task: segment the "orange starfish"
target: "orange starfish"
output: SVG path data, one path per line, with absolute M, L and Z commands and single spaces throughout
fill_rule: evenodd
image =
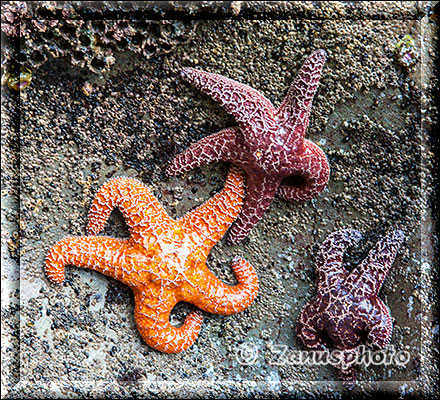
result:
M 222 191 L 194 210 L 177 220 L 170 218 L 149 189 L 140 182 L 131 178 L 114 178 L 105 183 L 97 193 L 91 207 L 87 230 L 88 234 L 96 234 L 102 231 L 113 208 L 118 207 L 126 219 L 131 235 L 126 240 L 107 237 L 89 236 L 64 238 L 51 248 L 46 259 L 45 267 L 48 279 L 59 284 L 64 280 L 64 267 L 69 264 L 92 269 L 117 279 L 131 287 L 135 296 L 135 319 L 138 329 L 146 343 L 157 350 L 169 353 L 177 353 L 191 346 L 199 334 L 203 317 L 199 310 L 191 311 L 180 328 L 170 324 L 169 315 L 176 303 L 183 301 L 190 303 L 207 312 L 226 315 L 237 313 L 245 309 L 253 302 L 258 290 L 258 279 L 254 268 L 244 259 L 235 256 L 231 266 L 239 283 L 234 286 L 224 284 L 206 267 L 206 259 L 211 249 L 221 238 L 237 216 L 243 203 L 244 193 L 244 178 L 240 170 L 233 166 Z

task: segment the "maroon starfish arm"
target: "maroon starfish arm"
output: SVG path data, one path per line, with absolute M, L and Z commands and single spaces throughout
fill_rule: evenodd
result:
M 235 147 L 238 130 L 238 128 L 228 128 L 216 133 L 208 136 L 193 144 L 184 151 L 175 157 L 171 164 L 167 167 L 167 173 L 172 176 L 185 172 L 205 164 L 221 160 L 226 161 L 230 161 Z
M 313 300 L 307 304 L 302 311 L 297 321 L 296 329 L 297 335 L 301 340 L 306 347 L 310 349 L 317 350 L 323 350 L 328 349 L 327 345 L 322 338 L 314 320 L 318 312 L 313 301 Z
M 286 132 L 286 142 L 292 145 L 296 144 L 301 145 L 304 139 L 305 133 L 308 126 L 311 109 L 314 96 L 318 87 L 322 71 L 326 58 L 327 53 L 322 49 L 316 51 L 309 57 L 300 70 L 290 87 L 285 98 L 280 106 L 276 111 L 280 121 Z
M 169 304 L 177 304 L 177 299 L 169 297 L 176 295 L 172 294 L 167 295 L 162 291 L 161 295 L 157 296 L 152 293 L 147 293 L 148 288 L 144 288 L 144 292 L 138 291 L 135 292 L 135 321 L 144 340 L 148 345 L 161 352 L 172 352 L 176 353 L 184 350 L 190 347 L 196 339 L 200 331 L 203 318 L 201 310 L 192 311 L 186 317 L 182 326 L 176 327 L 171 324 L 169 319 L 170 313 L 173 307 L 169 308 Z
M 357 268 L 352 271 L 346 279 L 347 283 L 352 285 L 362 292 L 362 296 L 368 296 L 377 295 L 393 263 L 397 253 L 404 239 L 404 234 L 401 230 L 397 230 L 390 233 L 378 242 L 371 250 L 368 255 Z
M 343 261 L 343 256 L 347 248 L 358 242 L 361 238 L 361 234 L 358 230 L 351 229 L 336 231 L 328 236 L 321 246 L 321 248 L 316 261 L 316 270 L 318 277 L 318 292 L 322 292 L 324 290 L 329 290 L 339 281 L 343 280 L 348 274 L 348 273 L 342 265 Z
M 292 175 L 299 175 L 303 180 L 302 184 L 295 186 L 291 186 L 284 184 L 280 185 L 277 192 L 279 196 L 289 201 L 305 201 L 317 197 L 318 194 L 323 191 L 327 184 L 329 179 L 330 171 L 329 165 L 326 157 L 323 151 L 314 143 L 306 139 L 304 142 L 304 152 L 297 156 L 297 160 L 291 165 Z
M 236 244 L 245 238 L 255 225 L 261 219 L 272 202 L 281 179 L 272 179 L 266 176 L 247 174 L 246 197 L 240 213 L 237 219 L 231 227 L 229 233 L 227 241 L 228 245 Z
M 374 318 L 372 318 L 371 314 L 367 320 L 367 325 L 369 329 L 368 338 L 369 342 L 374 345 L 381 349 L 385 348 L 390 343 L 392 334 L 393 326 L 391 314 L 389 308 L 384 304 L 382 300 L 378 298 L 374 298 L 377 303 L 374 305 L 375 313 Z
M 275 110 L 270 101 L 256 90 L 246 85 L 220 75 L 190 68 L 186 68 L 181 71 L 181 76 L 186 80 L 218 102 L 233 116 L 244 134 L 244 138 L 251 144 L 258 143 L 258 139 L 264 134 L 268 132 L 277 132 L 277 124 L 274 118 Z

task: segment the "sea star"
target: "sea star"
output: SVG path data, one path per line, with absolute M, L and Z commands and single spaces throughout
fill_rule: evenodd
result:
M 238 127 L 228 128 L 207 137 L 194 144 L 177 156 L 167 169 L 168 174 L 175 175 L 206 163 L 222 160 L 243 168 L 247 177 L 246 198 L 243 207 L 228 236 L 228 244 L 237 243 L 246 237 L 255 224 L 261 219 L 276 194 L 289 201 L 304 201 L 316 197 L 325 187 L 328 181 L 330 170 L 325 154 L 316 144 L 304 138 L 308 124 L 313 98 L 318 86 L 326 55 L 325 50 L 318 50 L 311 55 L 300 70 L 281 105 L 276 109 L 262 94 L 248 86 L 219 75 L 189 68 L 183 69 L 181 73 L 183 78 L 190 82 L 224 106 L 227 112 L 235 117 Z M 288 177 L 295 177 L 289 181 Z
M 199 334 L 202 322 L 202 314 L 198 309 L 190 313 L 181 327 L 170 325 L 169 316 L 175 304 L 181 301 L 188 302 L 207 312 L 226 315 L 237 313 L 245 309 L 253 302 L 258 290 L 258 279 L 254 268 L 243 258 L 235 257 L 231 265 L 239 284 L 232 286 L 225 284 L 215 277 L 206 265 L 206 259 L 212 247 L 219 241 L 236 217 L 242 205 L 244 194 L 244 175 L 235 166 L 230 172 L 223 190 L 193 211 L 178 220 L 171 219 L 146 186 L 134 179 L 122 177 L 112 179 L 105 183 L 97 193 L 90 210 L 87 232 L 95 235 L 103 229 L 113 208 L 119 207 L 130 229 L 130 238 L 124 239 L 96 236 L 71 237 L 61 240 L 51 248 L 46 259 L 45 267 L 48 279 L 59 284 L 64 280 L 64 267 L 69 264 L 92 269 L 119 280 L 127 285 L 133 290 L 135 298 L 135 319 L 139 332 L 148 345 L 162 352 L 177 353 L 191 346 Z
M 376 244 L 359 266 L 349 273 L 343 266 L 343 255 L 347 247 L 359 241 L 361 237 L 360 231 L 352 230 L 343 230 L 332 233 L 323 243 L 316 262 L 316 268 L 318 285 L 317 294 L 303 309 L 297 322 L 297 334 L 307 348 L 315 350 L 338 350 L 341 357 L 335 366 L 339 371 L 343 380 L 355 380 L 355 371 L 353 362 L 360 347 L 365 341 L 373 348 L 383 349 L 390 343 L 392 331 L 392 321 L 389 309 L 377 296 L 380 289 L 391 267 L 404 238 L 403 232 L 399 230 L 391 232 Z

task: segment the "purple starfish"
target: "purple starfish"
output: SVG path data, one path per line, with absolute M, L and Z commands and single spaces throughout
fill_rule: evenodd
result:
M 246 171 L 247 183 L 245 203 L 236 221 L 231 228 L 228 239 L 229 244 L 237 243 L 246 237 L 255 224 L 261 219 L 276 194 L 289 201 L 302 201 L 314 198 L 324 189 L 328 181 L 330 170 L 325 154 L 317 145 L 305 138 L 313 98 L 318 86 L 326 55 L 325 50 L 318 50 L 311 55 L 302 67 L 282 103 L 277 109 L 262 94 L 248 86 L 219 75 L 189 68 L 182 69 L 182 77 L 190 82 L 224 106 L 227 112 L 235 117 L 238 127 L 228 128 L 207 137 L 194 144 L 177 156 L 167 170 L 169 175 L 176 175 L 207 163 L 221 160 L 232 163 Z M 299 176 L 295 184 L 289 184 L 284 178 Z
M 380 289 L 389 271 L 404 238 L 404 233 L 400 230 L 389 233 L 386 237 L 379 241 L 360 265 L 350 273 L 342 266 L 343 256 L 346 248 L 360 240 L 362 234 L 355 230 L 344 230 L 332 233 L 323 243 L 317 258 L 316 267 L 318 286 L 317 295 L 303 308 L 297 323 L 297 334 L 307 348 L 315 350 L 339 350 L 341 355 L 340 362 L 335 365 L 344 380 L 355 380 L 355 372 L 353 360 L 364 341 L 380 349 L 384 348 L 390 343 L 392 331 L 392 321 L 389 309 L 377 296 Z

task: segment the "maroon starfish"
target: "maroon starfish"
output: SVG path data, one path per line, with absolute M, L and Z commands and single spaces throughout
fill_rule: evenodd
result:
M 355 380 L 354 358 L 365 340 L 373 347 L 383 349 L 390 343 L 392 331 L 392 321 L 389 309 L 377 296 L 395 258 L 396 254 L 404 239 L 404 234 L 400 230 L 392 232 L 377 243 L 360 265 L 349 273 L 342 265 L 345 249 L 360 240 L 362 234 L 355 230 L 344 230 L 332 233 L 324 242 L 317 258 L 316 267 L 318 286 L 317 294 L 303 309 L 297 322 L 297 334 L 307 348 L 315 350 L 340 350 L 340 362 L 335 365 L 344 380 Z
M 313 98 L 318 86 L 326 55 L 325 50 L 318 50 L 306 61 L 290 88 L 282 104 L 276 110 L 268 99 L 250 87 L 220 75 L 188 68 L 182 70 L 182 77 L 190 82 L 224 106 L 227 112 L 235 117 L 238 127 L 228 128 L 207 137 L 194 144 L 177 156 L 167 170 L 170 175 L 176 175 L 207 163 L 220 160 L 232 163 L 246 171 L 247 179 L 246 197 L 242 210 L 230 231 L 228 239 L 229 244 L 237 243 L 247 236 L 251 229 L 262 217 L 276 194 L 289 201 L 302 201 L 314 198 L 325 188 L 329 178 L 329 166 L 323 151 L 314 143 L 304 138 L 309 119 Z M 296 185 L 289 185 L 284 179 L 291 176 L 301 176 Z

